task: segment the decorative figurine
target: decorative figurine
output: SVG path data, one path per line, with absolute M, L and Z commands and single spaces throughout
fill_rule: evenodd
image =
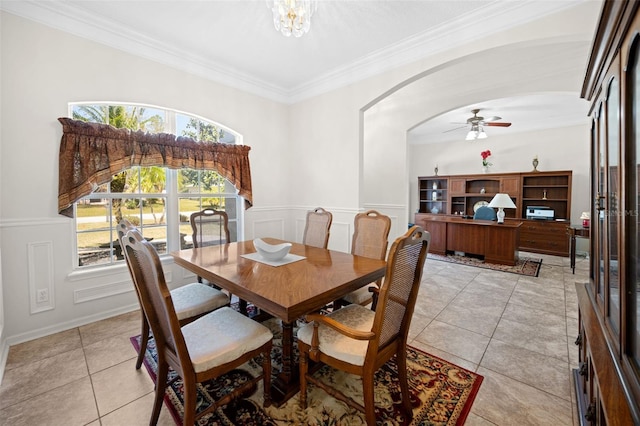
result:
M 439 171 L 438 166 L 437 163 L 434 169 L 435 176 L 438 176 L 438 169 Z
M 543 191 L 543 195 L 542 199 L 545 200 L 547 200 L 547 191 L 545 188 Z
M 533 159 L 532 163 L 534 167 L 533 171 L 536 172 L 537 170 L 538 172 L 537 167 L 539 163 L 537 154 Z
M 485 194 L 486 192 L 485 188 L 483 186 L 480 191 L 481 194 Z

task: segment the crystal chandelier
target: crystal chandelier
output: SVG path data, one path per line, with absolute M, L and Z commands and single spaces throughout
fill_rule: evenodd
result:
M 292 34 L 296 37 L 300 37 L 309 31 L 311 23 L 311 17 L 316 10 L 317 6 L 317 0 L 267 0 L 267 6 L 271 8 L 273 15 L 274 24 L 276 29 L 289 38 Z

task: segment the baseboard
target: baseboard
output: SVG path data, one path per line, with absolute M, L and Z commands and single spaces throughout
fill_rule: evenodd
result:
M 6 339 L 4 343 L 7 347 L 7 355 L 10 346 L 22 343 L 42 337 L 61 332 L 119 315 L 131 312 L 140 309 L 139 304 L 135 303 L 130 305 L 107 311 L 74 319 L 66 322 L 58 323 L 48 327 L 44 327 L 39 329 L 20 334 L 18 334 Z

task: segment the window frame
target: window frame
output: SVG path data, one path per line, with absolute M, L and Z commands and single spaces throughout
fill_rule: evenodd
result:
M 179 207 L 181 198 L 200 199 L 206 198 L 225 198 L 227 202 L 234 201 L 236 216 L 229 219 L 230 224 L 234 223 L 236 230 L 236 241 L 244 240 L 244 197 L 238 194 L 238 189 L 224 177 L 225 188 L 233 188 L 233 192 L 226 191 L 218 193 L 213 197 L 211 193 L 201 191 L 187 194 L 178 191 L 178 174 L 182 170 L 177 170 L 164 167 L 165 173 L 165 187 L 163 193 L 132 193 L 130 198 L 165 198 L 166 202 L 165 212 L 166 240 L 166 252 L 160 254 L 161 260 L 170 259 L 169 252 L 180 250 L 180 214 Z M 195 114 L 155 105 L 139 103 L 102 101 L 83 101 L 81 102 L 69 102 L 68 107 L 69 118 L 73 116 L 73 111 L 75 107 L 86 105 L 97 106 L 116 106 L 146 108 L 163 111 L 165 120 L 162 132 L 176 134 L 178 115 L 195 119 L 223 130 L 228 134 L 232 135 L 236 145 L 242 145 L 242 135 L 226 126 L 214 121 Z M 93 271 L 99 271 L 105 269 L 117 269 L 125 265 L 122 260 L 111 260 L 107 262 L 88 265 L 80 265 L 80 260 L 78 244 L 78 223 L 77 206 L 79 201 L 95 197 L 96 193 L 92 193 L 73 204 L 74 218 L 72 233 L 72 242 L 73 256 L 72 263 L 73 269 L 72 274 L 84 275 Z M 113 214 L 109 218 L 109 229 L 113 238 L 117 237 Z M 111 193 L 105 193 L 105 198 L 109 199 L 126 197 L 115 196 Z

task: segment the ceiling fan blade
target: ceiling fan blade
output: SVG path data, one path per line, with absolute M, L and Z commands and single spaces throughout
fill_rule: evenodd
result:
M 465 125 L 464 126 L 460 126 L 443 132 L 444 133 L 446 133 L 458 130 L 463 128 L 467 128 L 469 126 Z
M 483 126 L 488 126 L 503 127 L 507 127 L 511 126 L 512 123 L 504 122 L 487 122 L 483 124 L 485 125 Z

